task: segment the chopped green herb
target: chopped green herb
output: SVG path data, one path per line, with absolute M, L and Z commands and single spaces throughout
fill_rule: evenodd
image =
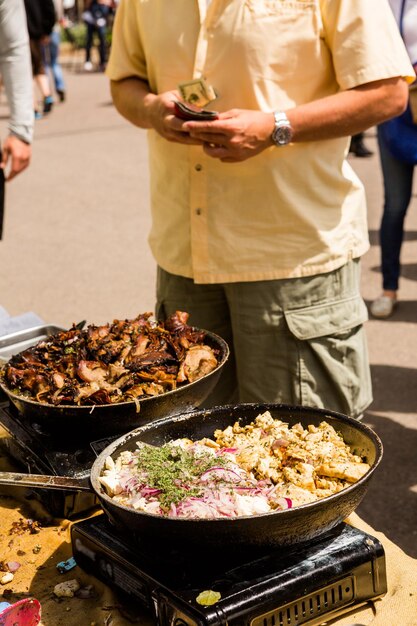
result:
M 146 472 L 149 486 L 161 490 L 159 497 L 161 508 L 168 510 L 172 504 L 176 505 L 185 498 L 191 496 L 198 497 L 200 489 L 192 486 L 194 480 L 198 478 L 206 471 L 216 466 L 225 466 L 226 459 L 204 452 L 196 456 L 191 451 L 185 450 L 178 446 L 166 445 L 160 447 L 145 447 L 141 449 L 137 465 Z

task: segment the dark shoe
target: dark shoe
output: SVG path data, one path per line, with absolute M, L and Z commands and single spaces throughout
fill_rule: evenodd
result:
M 34 116 L 35 120 L 39 120 L 42 119 L 43 116 L 41 112 L 37 110 L 34 111 Z
M 355 156 L 362 158 L 372 156 L 374 153 L 366 147 L 363 140 L 352 140 L 350 145 L 349 152 L 355 154 Z
M 64 102 L 66 96 L 65 91 L 61 90 L 57 90 L 57 92 L 59 99 L 60 102 Z
M 48 96 L 44 98 L 43 107 L 43 113 L 46 114 L 50 112 L 51 112 L 54 102 L 52 96 Z

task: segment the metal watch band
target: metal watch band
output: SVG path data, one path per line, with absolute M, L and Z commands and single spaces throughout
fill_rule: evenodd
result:
M 273 114 L 274 116 L 275 126 L 271 137 L 274 144 L 279 147 L 287 145 L 291 142 L 293 134 L 291 124 L 285 112 L 281 111 L 274 111 Z
M 287 116 L 285 112 L 281 111 L 274 111 L 273 115 L 274 115 L 275 124 L 279 123 L 280 122 L 285 122 L 289 124 L 290 126 L 290 123 Z

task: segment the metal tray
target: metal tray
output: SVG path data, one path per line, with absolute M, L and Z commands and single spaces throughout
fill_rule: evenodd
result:
M 40 341 L 64 329 L 64 328 L 54 325 L 42 325 L 30 328 L 5 335 L 0 336 L 0 364 L 6 362 L 14 355 L 34 345 Z

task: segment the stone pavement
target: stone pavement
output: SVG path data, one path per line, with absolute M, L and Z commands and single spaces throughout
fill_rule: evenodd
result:
M 32 311 L 48 322 L 66 326 L 84 319 L 92 323 L 104 323 L 116 317 L 129 317 L 154 308 L 154 263 L 148 248 L 149 208 L 146 134 L 130 125 L 119 116 L 111 104 L 107 80 L 102 73 L 81 73 L 79 61 L 75 58 L 66 71 L 68 98 L 65 103 L 56 105 L 50 116 L 37 122 L 33 161 L 30 168 L 8 186 L 4 239 L 0 244 L 0 304 L 13 316 Z M 406 224 L 407 233 L 403 248 L 403 276 L 400 288 L 400 305 L 391 319 L 386 321 L 370 320 L 367 326 L 374 387 L 374 401 L 364 420 L 380 434 L 385 447 L 384 459 L 358 512 L 374 528 L 383 532 L 411 556 L 417 557 L 417 360 L 417 200 L 414 196 Z M 366 185 L 369 207 L 369 224 L 372 248 L 363 261 L 363 295 L 368 304 L 380 291 L 378 228 L 382 202 L 382 186 L 374 130 L 367 132 L 367 143 L 376 154 L 368 159 L 352 158 L 352 165 Z M 7 117 L 4 95 L 0 104 L 0 134 L 4 136 Z

